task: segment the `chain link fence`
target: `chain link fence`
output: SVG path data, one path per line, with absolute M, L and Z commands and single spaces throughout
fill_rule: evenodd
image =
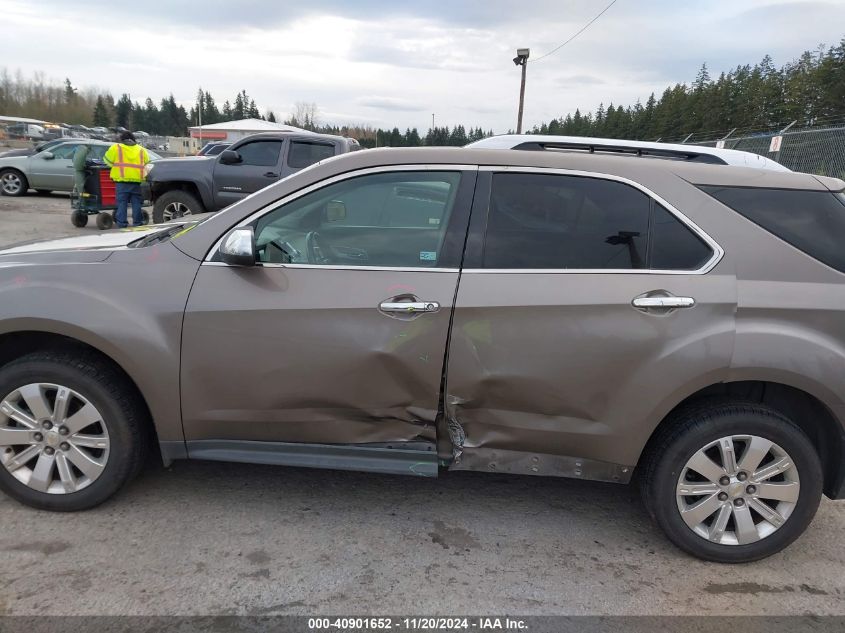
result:
M 723 141 L 714 140 L 694 142 L 695 144 L 713 147 L 722 146 L 726 149 L 733 149 L 751 152 L 771 159 L 794 171 L 802 172 L 845 179 L 845 125 L 836 127 L 816 128 L 786 132 L 782 134 L 772 132 L 748 136 L 729 137 Z M 772 139 L 781 136 L 779 151 L 770 151 L 778 146 Z

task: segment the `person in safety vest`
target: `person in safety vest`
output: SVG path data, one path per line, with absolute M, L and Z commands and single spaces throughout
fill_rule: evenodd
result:
M 131 132 L 125 131 L 120 134 L 120 142 L 113 145 L 105 152 L 104 161 L 111 167 L 110 174 L 111 179 L 116 182 L 117 205 L 116 220 L 118 227 L 124 228 L 128 226 L 127 217 L 127 207 L 131 200 L 133 215 L 133 226 L 140 226 L 143 222 L 141 184 L 145 178 L 145 165 L 150 162 L 148 152 L 144 148 L 137 144 L 134 136 Z

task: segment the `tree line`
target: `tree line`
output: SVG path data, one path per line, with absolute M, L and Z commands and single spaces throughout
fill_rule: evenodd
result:
M 845 37 L 838 46 L 828 48 L 821 46 L 813 51 L 806 51 L 797 59 L 777 68 L 768 54 L 755 66 L 742 65 L 713 79 L 705 63 L 691 84 L 678 84 L 667 87 L 658 99 L 653 92 L 644 105 L 638 100 L 634 105 L 601 105 L 594 111 L 583 112 L 579 110 L 533 127 L 532 133 L 651 140 L 680 140 L 693 133 L 693 140 L 721 138 L 736 127 L 736 134 L 751 133 L 771 130 L 793 121 L 804 127 L 845 118 Z
M 570 113 L 533 127 L 532 133 L 675 141 L 693 134 L 692 140 L 719 138 L 737 127 L 736 135 L 775 128 L 793 120 L 804 126 L 845 118 L 845 37 L 838 46 L 817 48 L 778 68 L 767 54 L 757 65 L 741 65 L 713 79 L 705 63 L 692 83 L 668 86 L 658 98 L 653 92 L 643 105 L 639 99 L 634 105 L 601 105 L 593 111 Z M 151 97 L 135 102 L 125 92 L 116 101 L 110 93 L 93 88 L 79 89 L 68 78 L 61 84 L 47 81 L 41 72 L 29 79 L 3 68 L 0 72 L 0 114 L 107 127 L 118 126 L 164 136 L 182 136 L 201 119 L 204 125 L 239 119 L 258 118 L 273 122 L 280 119 L 272 110 L 261 111 L 245 89 L 220 104 L 208 91 L 199 89 L 194 104 L 188 109 L 176 102 L 172 94 L 156 103 Z M 316 104 L 299 102 L 282 122 L 309 130 L 355 137 L 365 147 L 435 145 L 462 145 L 493 134 L 478 127 L 433 127 L 423 136 L 418 129 L 378 128 L 367 126 L 321 124 Z

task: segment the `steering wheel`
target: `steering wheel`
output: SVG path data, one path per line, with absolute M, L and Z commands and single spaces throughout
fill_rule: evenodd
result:
M 325 243 L 317 231 L 311 231 L 306 234 L 305 241 L 307 260 L 309 264 L 327 264 L 332 262 L 333 251 L 329 245 Z

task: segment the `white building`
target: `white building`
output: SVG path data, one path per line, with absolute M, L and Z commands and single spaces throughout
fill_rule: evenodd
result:
M 285 124 L 270 122 L 259 119 L 242 119 L 208 125 L 190 127 L 189 131 L 192 138 L 198 139 L 201 146 L 210 141 L 233 142 L 249 135 L 264 132 L 285 132 L 311 134 L 306 130 Z

